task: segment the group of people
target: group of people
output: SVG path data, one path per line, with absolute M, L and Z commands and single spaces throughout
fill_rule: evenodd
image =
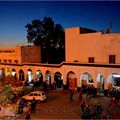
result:
M 30 120 L 30 114 L 33 113 L 35 114 L 36 110 L 36 104 L 37 102 L 34 97 L 33 100 L 31 102 L 31 107 L 30 107 L 28 112 L 27 113 L 25 118 L 26 120 Z
M 79 101 L 82 101 L 82 94 L 86 93 L 86 99 L 88 99 L 92 97 L 95 97 L 97 94 L 97 89 L 93 86 L 87 86 L 85 89 L 85 90 L 82 88 L 79 89 L 78 94 Z M 73 100 L 74 90 L 70 89 L 69 88 L 70 96 L 70 101 L 72 101 Z
M 86 89 L 86 94 L 87 92 L 86 98 L 88 99 L 92 97 L 95 97 L 97 94 L 97 89 L 93 86 L 88 86 Z
M 36 106 L 37 102 L 35 98 L 32 98 L 34 99 L 30 101 L 32 102 L 27 102 L 23 99 L 20 100 L 18 110 L 18 114 L 22 114 L 24 112 L 24 108 L 27 107 L 26 113 L 27 111 L 26 118 L 27 120 L 30 119 L 30 113 L 35 113 L 36 111 Z
M 96 104 L 92 104 L 85 101 L 83 102 L 82 101 L 84 100 L 82 100 L 82 96 L 84 92 L 82 88 L 78 91 L 78 99 L 81 103 L 82 102 L 81 106 L 82 115 L 82 119 L 98 119 L 100 118 L 103 111 L 103 107 L 100 103 Z M 37 102 L 34 97 L 33 99 L 30 103 L 28 102 L 27 104 L 29 109 L 26 115 L 26 120 L 29 120 L 30 119 L 30 115 L 31 113 L 35 113 L 36 109 L 36 104 Z M 86 100 L 89 98 L 94 97 L 97 95 L 97 90 L 98 89 L 94 88 L 94 86 L 90 86 L 86 87 Z M 18 114 L 22 114 L 23 112 L 24 107 L 26 104 L 26 100 L 25 102 L 22 98 L 21 101 L 19 103 Z M 74 94 L 74 90 L 70 89 L 69 92 L 70 90 L 70 101 L 74 100 L 73 99 Z M 114 91 L 111 92 L 111 96 L 117 97 L 116 96 L 118 95 L 118 91 L 120 93 L 119 91 L 112 90 Z M 45 86 L 44 85 L 44 90 L 48 89 L 47 88 L 46 86 L 48 86 L 44 84 Z
M 101 104 L 99 103 L 95 104 L 91 104 L 84 101 L 81 105 L 82 117 L 82 119 L 100 119 L 103 111 L 103 108 Z
M 113 88 L 110 93 L 111 98 L 116 100 L 116 102 L 119 102 L 120 100 L 120 90 L 115 88 Z

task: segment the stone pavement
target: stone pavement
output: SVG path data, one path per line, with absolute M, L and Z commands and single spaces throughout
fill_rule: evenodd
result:
M 80 107 L 81 103 L 78 99 L 78 95 L 76 92 L 74 95 L 74 101 L 70 101 L 69 96 L 69 92 L 65 91 L 66 92 L 53 90 L 51 91 L 49 91 L 45 94 L 47 94 L 47 100 L 43 103 L 41 103 L 37 104 L 36 112 L 34 115 L 32 112 L 31 116 L 31 120 L 40 119 L 81 119 L 81 111 Z M 95 98 L 86 99 L 86 94 L 84 94 L 83 97 L 83 101 L 85 101 L 92 104 L 97 104 L 98 102 L 102 104 L 104 110 L 103 113 L 102 118 L 116 119 L 120 118 L 120 103 L 117 105 L 110 105 L 110 98 L 108 97 L 104 97 L 103 95 L 99 95 Z M 25 119 L 25 115 L 23 115 L 18 118 L 19 119 Z

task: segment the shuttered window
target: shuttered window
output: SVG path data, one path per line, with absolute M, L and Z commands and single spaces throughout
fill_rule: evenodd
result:
M 109 55 L 109 63 L 114 64 L 115 64 L 115 55 Z

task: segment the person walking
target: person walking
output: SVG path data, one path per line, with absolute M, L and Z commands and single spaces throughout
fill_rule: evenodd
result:
M 36 111 L 36 105 L 37 101 L 35 99 L 35 97 L 34 97 L 31 103 L 31 113 L 35 113 Z

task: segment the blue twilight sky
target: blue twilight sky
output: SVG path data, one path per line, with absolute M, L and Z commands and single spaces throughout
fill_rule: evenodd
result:
M 113 32 L 120 32 L 120 1 L 98 1 L 92 1 L 94 2 L 88 1 L 60 1 L 35 1 L 37 2 L 31 1 L 12 1 L 14 2 L 8 1 L 0 1 L 0 47 L 9 46 L 24 45 L 27 43 L 26 36 L 27 34 L 25 26 L 27 23 L 31 23 L 33 19 L 38 19 L 42 20 L 45 16 L 48 17 L 52 17 L 53 20 L 56 24 L 59 23 L 65 28 L 80 26 L 94 29 L 98 31 L 102 29 L 107 30 L 107 29 L 112 21 L 112 24 Z

